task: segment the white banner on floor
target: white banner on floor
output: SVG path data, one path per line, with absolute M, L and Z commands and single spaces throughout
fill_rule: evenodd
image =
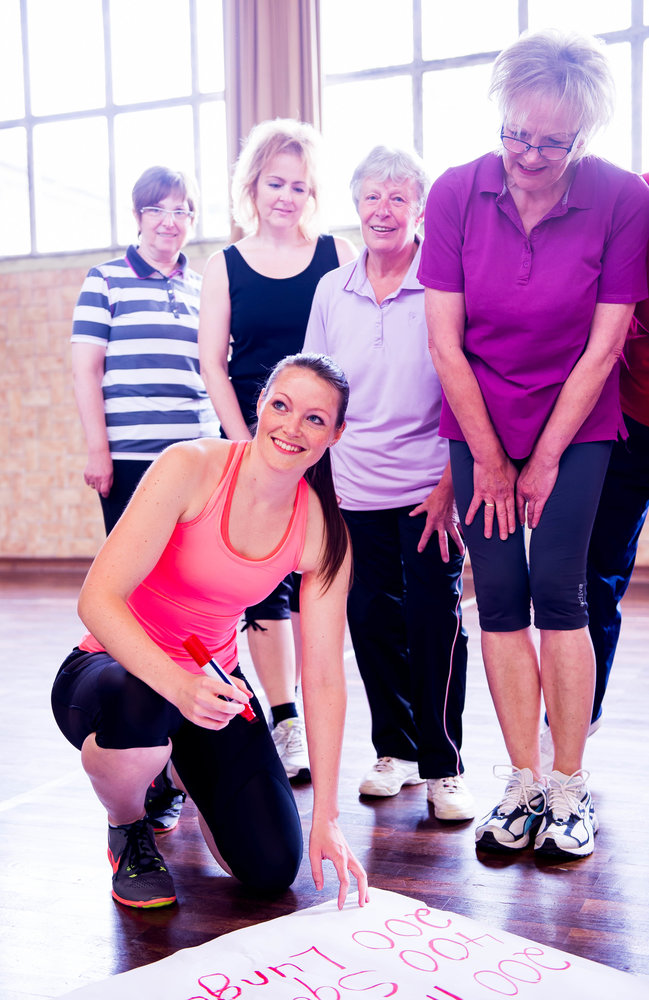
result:
M 405 1000 L 494 1000 L 499 997 L 540 1000 L 565 996 L 602 1000 L 616 996 L 631 1000 L 648 1000 L 649 982 L 645 977 L 638 978 L 500 930 L 447 911 L 432 909 L 424 903 L 399 894 L 372 888 L 370 904 L 361 909 L 351 900 L 340 913 L 335 900 L 222 936 L 201 946 L 184 950 L 151 965 L 124 973 L 65 995 L 76 1000 L 142 1000 L 143 996 L 170 1000 L 352 1000 L 360 994 L 369 1000 L 396 996 Z

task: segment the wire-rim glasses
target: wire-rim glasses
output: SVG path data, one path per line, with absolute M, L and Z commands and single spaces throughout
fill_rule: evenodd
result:
M 503 147 L 510 152 L 516 154 L 521 155 L 526 153 L 533 149 L 537 150 L 540 156 L 547 160 L 552 160 L 556 161 L 564 159 L 572 150 L 580 131 L 578 131 L 569 146 L 543 144 L 539 146 L 534 145 L 514 136 L 506 135 L 504 125 L 500 133 L 500 137 Z

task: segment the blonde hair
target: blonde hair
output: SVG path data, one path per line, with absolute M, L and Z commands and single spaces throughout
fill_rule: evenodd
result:
M 489 93 L 497 101 L 504 122 L 525 111 L 524 100 L 536 96 L 544 96 L 556 99 L 558 107 L 567 107 L 574 113 L 582 144 L 582 155 L 593 135 L 612 118 L 615 100 L 615 86 L 603 44 L 591 36 L 548 30 L 522 34 L 517 41 L 501 52 L 494 63 Z
M 244 146 L 235 166 L 232 181 L 232 193 L 233 215 L 236 223 L 248 233 L 256 232 L 259 220 L 256 204 L 256 191 L 259 177 L 269 162 L 278 155 L 288 153 L 299 157 L 305 165 L 309 190 L 309 198 L 299 223 L 299 230 L 305 238 L 311 239 L 318 235 L 318 204 L 319 182 L 317 171 L 317 161 L 321 137 L 312 125 L 292 119 L 276 119 L 263 122 L 253 127 L 246 140 Z

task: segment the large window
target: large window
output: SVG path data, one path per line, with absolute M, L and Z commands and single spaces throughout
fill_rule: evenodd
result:
M 136 236 L 130 207 L 133 183 L 145 168 L 157 163 L 187 171 L 198 179 L 202 197 L 197 236 L 222 236 L 229 231 L 221 2 L 214 0 L 59 0 L 2 0 L 2 29 L 0 43 L 0 255 L 38 254 L 125 245 Z
M 605 41 L 617 87 L 617 108 L 614 123 L 593 142 L 593 151 L 631 170 L 649 169 L 649 125 L 642 129 L 643 109 L 649 123 L 649 69 L 642 75 L 645 56 L 649 62 L 649 0 L 431 0 L 321 0 L 323 74 L 323 131 L 327 145 L 329 221 L 334 227 L 358 224 L 347 186 L 355 165 L 376 144 L 407 146 L 423 156 L 432 179 L 451 165 L 469 160 L 498 145 L 499 122 L 496 109 L 486 97 L 492 63 L 499 50 L 514 41 L 522 30 L 550 27 L 573 29 L 597 35 Z

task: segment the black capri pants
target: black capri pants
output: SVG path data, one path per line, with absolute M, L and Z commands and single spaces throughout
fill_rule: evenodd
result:
M 251 724 L 238 715 L 222 730 L 208 730 L 189 721 L 172 705 L 106 653 L 89 653 L 76 648 L 65 660 L 56 677 L 52 692 L 52 707 L 57 724 L 68 740 L 79 749 L 89 734 L 95 733 L 98 746 L 110 749 L 164 746 L 172 739 L 171 759 L 184 785 L 210 829 L 220 854 L 240 881 L 261 891 L 284 891 L 296 878 L 303 851 L 301 823 L 292 790 L 263 717 L 263 710 L 254 696 L 251 702 L 259 721 Z M 242 678 L 239 667 L 233 673 Z
M 586 566 L 589 541 L 612 446 L 610 441 L 581 443 L 568 446 L 561 457 L 556 483 L 545 505 L 538 526 L 530 532 L 528 564 L 523 527 L 518 522 L 515 532 L 504 541 L 500 539 L 495 518 L 492 539 L 484 538 L 484 505 L 480 508 L 471 525 L 466 526 L 465 517 L 473 495 L 473 458 L 466 442 L 450 441 L 450 455 L 455 497 L 471 561 L 481 630 L 489 632 L 512 632 L 527 628 L 531 624 L 530 603 L 534 608 L 534 624 L 538 629 L 564 631 L 586 627 L 588 623 L 586 584 Z M 511 460 L 520 472 L 526 460 Z

